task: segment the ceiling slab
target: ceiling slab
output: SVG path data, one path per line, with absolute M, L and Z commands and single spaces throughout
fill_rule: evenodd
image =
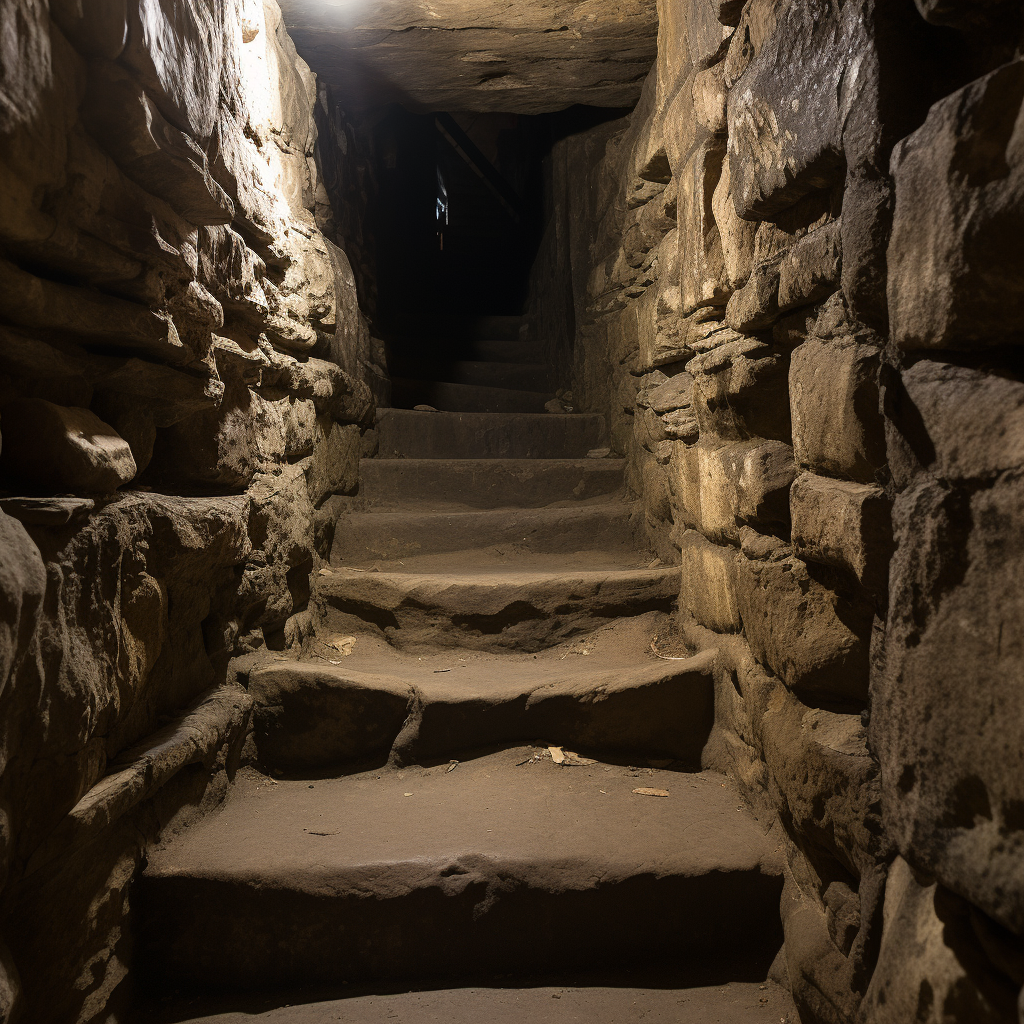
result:
M 656 55 L 658 22 L 656 0 L 589 0 L 583 3 L 539 0 L 280 0 L 285 23 L 300 53 L 319 77 L 333 88 L 351 110 L 397 101 L 417 110 L 464 110 L 534 114 L 559 110 L 577 103 L 613 107 L 633 106 Z

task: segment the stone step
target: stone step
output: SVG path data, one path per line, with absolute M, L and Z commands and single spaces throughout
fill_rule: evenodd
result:
M 622 617 L 672 610 L 679 591 L 679 567 L 641 568 L 579 567 L 576 558 L 546 570 L 511 565 L 492 567 L 470 553 L 452 554 L 445 572 L 373 572 L 339 568 L 321 570 L 314 583 L 314 598 L 323 604 L 328 628 L 340 632 L 374 625 L 395 646 L 434 644 L 445 646 L 461 645 L 475 649 L 511 648 L 533 653 Z
M 563 553 L 587 549 L 616 551 L 624 557 L 632 548 L 631 516 L 636 512 L 636 504 L 617 501 L 579 506 L 532 509 L 504 508 L 472 511 L 350 512 L 338 518 L 330 557 L 333 565 L 352 566 L 469 549 L 489 550 L 495 560 L 536 553 Z
M 542 364 L 546 363 L 546 354 L 542 345 L 537 341 L 503 340 L 479 340 L 466 343 L 463 347 L 464 358 L 476 361 L 514 363 L 527 363 Z
M 574 969 L 715 957 L 773 956 L 782 941 L 777 909 L 782 886 L 775 851 L 724 775 L 632 769 L 610 764 L 565 767 L 533 756 L 533 748 L 517 748 L 451 766 L 373 771 L 331 779 L 274 780 L 244 768 L 224 809 L 149 853 L 148 865 L 132 892 L 137 958 L 151 988 L 255 990 L 317 984 L 378 983 Z M 667 798 L 635 794 L 640 787 L 666 791 Z
M 502 362 L 395 358 L 389 364 L 389 369 L 401 378 L 474 386 L 536 392 L 551 392 L 555 387 L 552 368 L 545 364 L 506 363 Z
M 382 654 L 371 637 L 356 636 L 353 653 L 332 665 L 330 645 L 322 640 L 325 657 L 278 662 L 250 672 L 248 691 L 255 702 L 253 730 L 261 766 L 295 772 L 318 770 L 350 762 L 390 758 L 395 764 L 434 764 L 483 748 L 546 737 L 590 755 L 613 755 L 633 759 L 652 757 L 673 760 L 688 768 L 697 768 L 713 722 L 713 650 L 684 660 L 659 660 L 648 650 L 632 655 L 631 663 L 615 650 L 603 656 L 598 646 L 589 656 L 578 653 L 587 646 L 562 651 L 569 656 L 509 659 L 509 655 L 417 652 L 413 655 Z
M 544 413 L 546 403 L 555 396 L 549 392 L 522 391 L 499 387 L 486 387 L 392 377 L 392 403 L 399 408 L 412 408 L 417 405 L 426 404 L 443 411 L 498 413 Z
M 769 1024 L 797 1018 L 791 995 L 779 986 L 761 981 L 765 973 L 755 957 L 747 966 L 733 960 L 719 967 L 700 961 L 685 972 L 663 966 L 639 970 L 575 973 L 567 977 L 545 977 L 508 986 L 504 977 L 491 984 L 395 992 L 361 991 L 335 999 L 336 993 L 287 993 L 283 996 L 224 995 L 175 1001 L 168 1007 L 163 1000 L 145 1009 L 145 1024 L 335 1024 L 482 1024 L 565 1024 L 570 1021 L 591 1024 L 623 1024 L 642 1021 L 646 1024 Z M 738 976 L 756 980 L 729 980 Z
M 605 418 L 597 413 L 572 415 L 520 413 L 420 412 L 402 409 L 383 409 L 378 411 L 376 424 L 379 435 L 379 458 L 431 458 L 439 454 L 455 459 L 489 459 L 584 458 L 591 449 L 600 447 L 605 435 Z
M 525 507 L 535 508 L 561 501 L 584 500 L 613 493 L 622 488 L 625 461 L 620 459 L 365 459 L 360 462 L 360 498 L 374 504 L 421 504 L 425 502 L 457 503 L 476 508 Z

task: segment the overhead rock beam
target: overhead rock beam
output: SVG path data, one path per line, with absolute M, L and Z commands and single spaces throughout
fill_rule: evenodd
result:
M 284 20 L 297 48 L 317 74 L 355 109 L 397 101 L 419 110 L 497 111 L 534 114 L 559 110 L 577 103 L 613 107 L 634 106 L 657 51 L 658 18 L 656 0 L 588 0 L 582 4 L 555 0 L 391 0 L 283 0 Z

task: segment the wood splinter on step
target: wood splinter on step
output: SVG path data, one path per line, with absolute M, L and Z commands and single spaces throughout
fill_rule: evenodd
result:
M 653 788 L 641 787 L 632 790 L 632 793 L 636 795 L 665 798 L 671 794 L 666 790 Z

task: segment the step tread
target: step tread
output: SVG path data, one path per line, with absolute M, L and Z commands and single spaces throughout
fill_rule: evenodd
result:
M 480 976 L 501 970 L 520 973 L 684 962 L 695 957 L 762 958 L 766 967 L 782 940 L 777 911 L 782 885 L 778 844 L 761 829 L 726 776 L 707 771 L 693 774 L 607 763 L 559 766 L 535 745 L 508 748 L 454 765 L 364 771 L 343 777 L 274 780 L 250 768 L 243 769 L 224 808 L 153 850 L 133 893 L 137 946 L 153 991 L 165 987 L 251 989 Z M 636 789 L 664 790 L 669 796 L 637 794 Z
M 444 989 L 354 995 L 346 998 L 304 1002 L 300 996 L 289 1000 L 289 1005 L 268 1007 L 268 1000 L 262 1000 L 254 1011 L 252 996 L 246 997 L 242 1012 L 235 1009 L 238 999 L 200 1000 L 203 1010 L 192 1003 L 176 1012 L 153 1008 L 146 1016 L 147 1024 L 325 1024 L 344 1020 L 348 1024 L 427 1024 L 480 1024 L 485 1020 L 500 1024 L 564 1024 L 568 1021 L 585 1021 L 589 1024 L 621 1024 L 643 1020 L 644 1024 L 773 1024 L 782 1019 L 796 1019 L 792 999 L 781 987 L 757 981 L 730 981 L 710 987 L 704 969 L 699 987 L 691 987 L 693 976 L 674 977 L 663 970 L 655 976 L 609 978 L 606 971 L 592 983 L 576 978 L 558 983 L 549 978 L 531 986 L 522 980 L 510 987 L 469 986 Z
M 535 748 L 514 748 L 461 764 L 456 772 L 443 766 L 392 771 L 376 770 L 336 779 L 273 781 L 253 770 L 243 769 L 231 799 L 221 811 L 151 853 L 145 873 L 148 878 L 190 877 L 339 897 L 397 897 L 422 888 L 443 888 L 454 864 L 479 878 L 515 878 L 532 887 L 555 892 L 590 889 L 639 874 L 697 876 L 715 873 L 759 871 L 770 858 L 771 846 L 725 776 L 710 772 L 684 774 L 652 768 L 637 772 L 615 764 L 564 768 L 547 759 L 519 765 Z M 665 789 L 668 799 L 636 795 L 634 788 Z
M 310 644 L 302 658 L 273 657 L 249 672 L 248 689 L 255 702 L 254 737 L 261 764 L 293 770 L 324 768 L 387 755 L 398 764 L 444 760 L 486 746 L 521 742 L 543 734 L 589 754 L 668 759 L 677 767 L 697 767 L 713 721 L 713 651 L 690 656 L 682 649 L 672 658 L 656 656 L 650 644 L 658 635 L 671 636 L 667 616 L 655 612 L 616 622 L 535 656 L 511 650 L 502 656 L 461 647 L 442 650 L 420 647 L 412 654 L 403 653 L 370 632 L 323 634 Z
M 319 659 L 302 660 L 282 659 L 254 671 L 250 677 L 250 692 L 255 698 L 266 701 L 268 692 L 301 686 L 305 681 L 328 680 L 342 686 L 410 693 L 414 690 L 427 702 L 507 701 L 543 690 L 567 688 L 576 692 L 603 693 L 691 672 L 706 673 L 714 659 L 715 650 L 669 662 L 644 650 L 609 648 L 609 640 L 622 644 L 622 629 L 615 629 L 605 638 L 598 636 L 574 643 L 559 653 L 546 652 L 538 657 L 471 651 L 417 652 L 415 657 L 381 649 L 387 645 L 367 636 L 357 637 L 353 653 L 337 664 Z

